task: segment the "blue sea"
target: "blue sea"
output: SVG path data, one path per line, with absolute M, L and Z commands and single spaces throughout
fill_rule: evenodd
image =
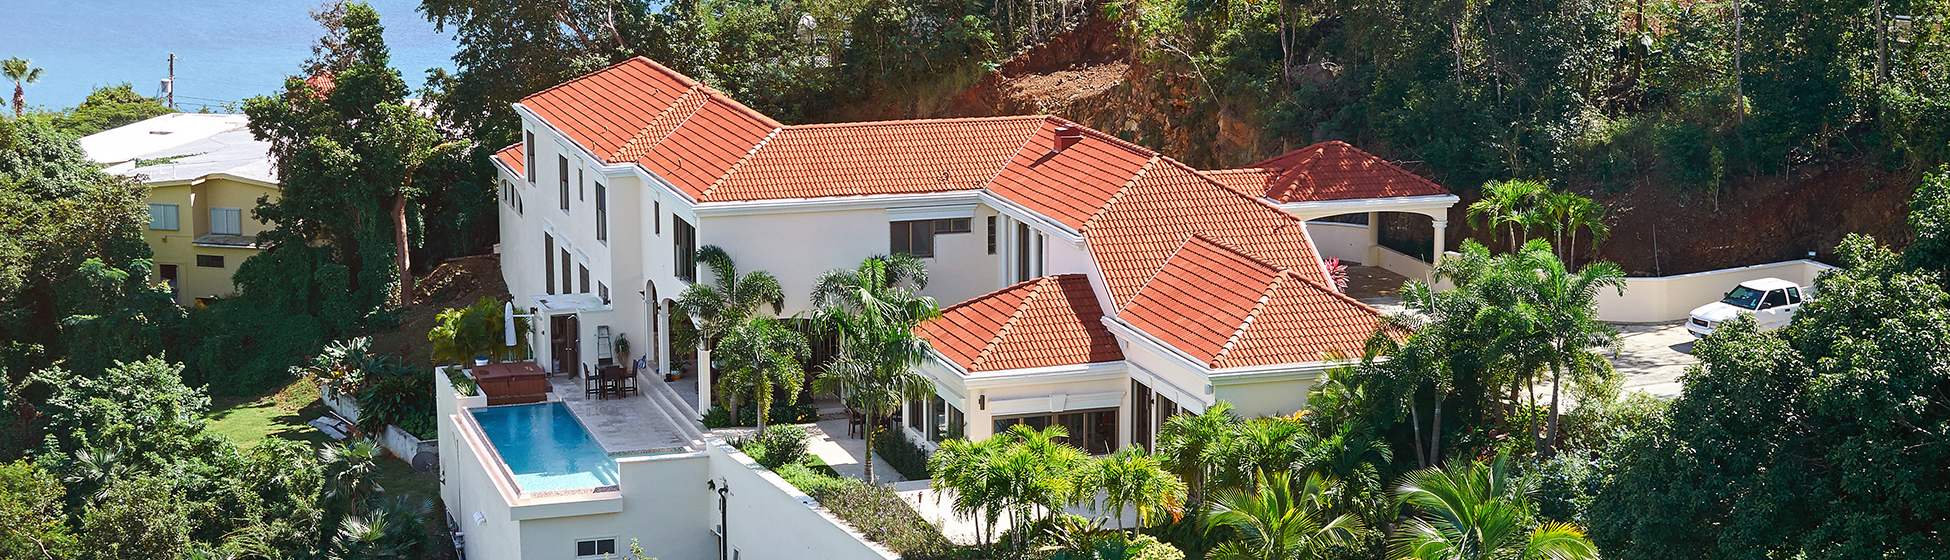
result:
M 176 103 L 181 110 L 194 111 L 205 106 L 220 112 L 219 105 L 280 91 L 285 76 L 297 74 L 322 30 L 308 15 L 323 4 L 315 0 L 203 0 L 199 1 L 141 0 L 0 0 L 0 13 L 6 13 L 7 28 L 0 32 L 0 59 L 19 56 L 46 70 L 40 83 L 26 86 L 26 104 L 54 110 L 77 105 L 94 87 L 130 82 L 138 93 L 157 95 L 161 90 L 160 81 L 168 75 L 168 54 L 176 53 Z M 452 68 L 451 57 L 458 49 L 450 33 L 439 33 L 418 13 L 416 0 L 368 0 L 381 16 L 393 66 L 400 71 L 410 89 L 423 87 L 427 68 Z M 11 104 L 12 84 L 7 81 L 0 98 Z

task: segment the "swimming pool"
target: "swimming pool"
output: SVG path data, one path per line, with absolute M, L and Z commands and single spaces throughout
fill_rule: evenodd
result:
M 500 406 L 470 409 L 476 422 L 512 473 L 520 489 L 529 493 L 613 486 L 617 484 L 617 463 L 587 431 L 564 404 L 558 402 L 511 406 Z

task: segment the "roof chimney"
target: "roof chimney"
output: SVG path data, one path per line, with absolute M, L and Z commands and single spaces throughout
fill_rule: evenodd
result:
M 1068 125 L 1065 125 L 1055 128 L 1055 139 L 1052 148 L 1051 153 L 1057 153 L 1077 143 L 1083 139 L 1083 135 L 1077 127 Z

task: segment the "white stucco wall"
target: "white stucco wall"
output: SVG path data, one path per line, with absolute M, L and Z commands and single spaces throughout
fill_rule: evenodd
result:
M 890 551 L 870 543 L 830 514 L 812 507 L 814 500 L 721 441 L 713 440 L 707 446 L 710 468 L 706 476 L 726 486 L 727 544 L 738 559 L 778 559 L 891 560 L 898 557 Z M 706 490 L 706 499 L 712 503 L 706 510 L 713 526 L 717 519 L 717 493 Z M 708 555 L 664 555 L 659 558 L 717 558 L 715 549 Z
M 715 245 L 724 249 L 732 256 L 740 271 L 764 270 L 777 277 L 784 291 L 785 301 L 784 316 L 810 309 L 810 292 L 820 274 L 836 268 L 854 268 L 867 257 L 887 253 L 889 248 L 889 228 L 885 209 L 844 211 L 763 214 L 704 218 L 699 228 L 699 246 Z M 712 282 L 708 269 L 699 271 L 699 282 Z
M 1717 301 L 1741 282 L 1765 278 L 1778 278 L 1809 287 L 1821 272 L 1836 267 L 1809 260 L 1797 260 L 1659 278 L 1628 278 L 1626 292 L 1622 297 L 1614 290 L 1603 290 L 1598 294 L 1599 316 L 1601 320 L 1616 322 L 1666 322 L 1686 319 L 1693 308 Z
M 1308 233 L 1316 245 L 1319 254 L 1323 259 L 1336 258 L 1346 261 L 1361 262 L 1368 259 L 1367 246 L 1368 227 L 1364 225 L 1332 222 L 1319 222 L 1311 221 L 1305 223 Z

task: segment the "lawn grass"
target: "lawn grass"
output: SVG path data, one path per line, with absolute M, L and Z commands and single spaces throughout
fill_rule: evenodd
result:
M 268 438 L 274 437 L 311 444 L 315 449 L 334 442 L 330 437 L 305 422 L 325 415 L 329 409 L 319 398 L 319 390 L 315 379 L 307 377 L 296 380 L 277 390 L 257 397 L 228 398 L 213 402 L 210 413 L 206 417 L 206 431 L 228 438 L 239 447 L 248 448 Z M 439 504 L 439 483 L 435 473 L 416 472 L 406 461 L 387 455 L 378 460 L 374 479 L 389 496 L 413 496 Z M 435 513 L 427 522 L 434 537 L 433 558 L 453 558 L 451 549 L 439 545 L 447 539 L 446 522 L 440 508 L 436 507 Z

